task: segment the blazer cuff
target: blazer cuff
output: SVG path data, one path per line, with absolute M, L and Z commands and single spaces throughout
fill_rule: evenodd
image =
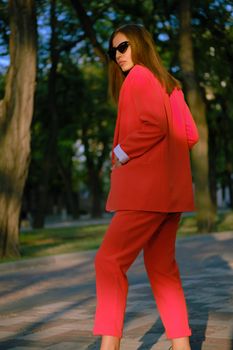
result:
M 114 149 L 113 151 L 116 156 L 122 164 L 127 162 L 129 159 L 128 155 L 124 152 L 119 143 Z

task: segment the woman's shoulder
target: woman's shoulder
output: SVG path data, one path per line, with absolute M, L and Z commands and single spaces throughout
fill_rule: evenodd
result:
M 185 102 L 185 100 L 183 92 L 181 88 L 179 88 L 175 87 L 170 95 L 170 100 L 173 101 Z
M 146 67 L 142 65 L 137 64 L 133 66 L 133 67 L 130 71 L 127 77 L 130 80 L 139 78 L 141 79 L 145 79 L 152 78 L 154 76 L 152 72 Z
M 160 86 L 161 85 L 159 81 L 154 74 L 150 69 L 142 65 L 136 64 L 130 71 L 127 77 L 127 79 L 130 85 L 132 84 L 137 86 L 137 85 L 143 88 L 143 86 L 147 87 L 151 86 L 151 83 L 155 85 Z

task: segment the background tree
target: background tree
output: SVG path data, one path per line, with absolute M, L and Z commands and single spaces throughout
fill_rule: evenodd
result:
M 73 217 L 79 217 L 79 182 L 83 184 L 86 190 L 90 192 L 91 212 L 92 216 L 102 215 L 103 209 L 103 195 L 102 191 L 103 185 L 102 167 L 106 159 L 106 154 L 110 152 L 112 129 L 106 128 L 106 133 L 100 126 L 96 127 L 100 120 L 111 118 L 111 108 L 107 100 L 106 72 L 105 65 L 101 61 L 97 62 L 86 39 L 85 34 L 79 24 L 76 14 L 71 7 L 57 0 L 56 2 L 44 4 L 40 8 L 39 20 L 44 16 L 48 24 L 48 33 L 51 28 L 51 34 L 47 35 L 47 41 L 44 34 L 39 36 L 40 48 L 39 80 L 37 92 L 35 115 L 33 126 L 33 154 L 28 183 L 25 198 L 28 202 L 34 218 L 34 227 L 43 227 L 45 215 L 51 212 L 51 207 L 57 207 L 62 197 L 63 205 Z M 72 159 L 75 155 L 74 145 L 78 138 L 82 139 L 85 152 L 86 171 L 78 169 Z M 53 81 L 53 98 L 52 103 L 48 103 L 50 94 L 45 82 L 50 82 Z M 51 58 L 56 56 L 56 70 L 53 69 L 53 79 L 50 74 L 55 60 Z M 48 60 L 52 63 L 49 71 L 45 68 Z M 101 145 L 103 145 L 104 156 L 100 156 Z M 52 39 L 55 35 L 56 43 L 52 48 Z M 53 22 L 51 18 L 52 3 L 53 5 Z M 88 140 L 83 136 L 87 130 Z M 52 55 L 52 49 L 56 51 L 57 55 Z M 78 60 L 82 60 L 82 64 L 77 64 Z
M 35 213 L 34 218 L 34 227 L 43 227 L 47 203 L 47 198 L 49 183 L 49 178 L 51 174 L 51 169 L 53 169 L 56 163 L 57 159 L 57 144 L 58 122 L 56 95 L 57 69 L 59 58 L 57 31 L 57 27 L 56 0 L 50 0 L 50 26 L 51 30 L 50 47 L 50 59 L 51 65 L 48 76 L 48 91 L 47 100 L 48 110 L 47 121 L 47 125 L 49 132 L 49 137 L 47 141 L 47 149 L 44 155 L 42 162 L 42 172 L 41 181 L 38 187 L 38 199 Z
M 195 147 L 193 151 L 193 158 L 195 182 L 195 190 L 197 210 L 197 220 L 199 231 L 211 231 L 214 225 L 215 217 L 215 209 L 210 195 L 209 184 L 209 174 L 208 151 L 208 128 L 206 120 L 206 107 L 200 92 L 195 72 L 193 48 L 191 30 L 191 15 L 190 0 L 180 0 L 180 51 L 179 53 L 183 77 L 186 89 L 187 99 L 192 113 L 197 123 L 200 137 L 198 144 Z
M 39 157 L 36 162 L 32 162 L 32 166 L 37 164 L 38 169 L 36 177 L 37 182 L 35 187 L 35 180 L 28 186 L 33 194 L 33 199 L 36 203 L 32 210 L 34 227 L 43 227 L 45 218 L 48 213 L 48 209 L 57 203 L 51 203 L 51 196 L 56 198 L 59 191 L 66 199 L 66 203 L 74 218 L 78 216 L 78 196 L 73 195 L 71 188 L 72 181 L 69 181 L 71 176 L 72 152 L 72 140 L 75 141 L 75 129 L 73 126 L 73 121 L 67 117 L 70 111 L 70 107 L 65 103 L 66 99 L 67 93 L 71 87 L 72 76 L 68 83 L 62 72 L 67 68 L 61 69 L 72 63 L 70 59 L 66 57 L 67 53 L 80 41 L 79 34 L 74 40 L 72 31 L 75 31 L 74 22 L 70 14 L 70 9 L 63 5 L 61 1 L 55 0 L 51 0 L 41 4 L 39 10 L 39 19 L 43 18 L 47 29 L 45 34 L 43 28 L 39 38 L 40 45 L 39 74 L 42 83 L 39 88 L 39 94 L 37 94 L 36 105 L 38 107 L 36 111 L 33 126 L 33 134 L 37 145 L 42 152 L 34 153 Z M 65 165 L 62 162 L 67 154 L 67 146 L 64 153 L 60 146 L 64 140 L 60 138 L 60 132 L 64 137 L 64 118 L 59 111 L 63 111 L 69 131 L 73 127 L 70 137 L 69 147 L 70 152 Z M 63 13 L 63 18 L 59 18 L 59 13 Z M 31 166 L 30 174 L 34 171 Z M 73 94 L 74 101 L 77 95 Z M 79 82 L 77 77 L 76 83 Z M 62 192 L 60 189 L 62 184 Z
M 160 2 L 149 0 L 141 2 L 134 0 L 128 2 L 107 0 L 86 2 L 79 0 L 37 0 L 37 11 L 38 35 L 39 40 L 38 54 L 37 88 L 32 129 L 32 160 L 23 198 L 23 207 L 32 213 L 37 226 L 42 226 L 50 214 L 60 214 L 65 208 L 70 216 L 77 217 L 84 212 L 98 217 L 103 213 L 105 200 L 109 189 L 110 155 L 116 111 L 107 98 L 107 64 L 106 57 L 109 35 L 116 27 L 124 23 L 134 22 L 143 24 L 149 29 L 155 40 L 159 52 L 165 65 L 171 73 L 185 84 L 187 74 L 182 74 L 184 70 L 179 57 L 179 45 L 180 25 L 177 1 L 164 1 Z M 232 176 L 233 140 L 231 136 L 233 131 L 233 110 L 231 94 L 232 86 L 232 8 L 225 0 L 218 2 L 211 0 L 206 1 L 196 0 L 190 11 L 191 38 L 193 47 L 192 62 L 196 69 L 192 73 L 195 78 L 195 87 L 205 112 L 199 121 L 200 113 L 193 112 L 198 124 L 206 120 L 206 125 L 199 128 L 205 140 L 205 160 L 192 154 L 192 164 L 201 180 L 205 179 L 201 187 L 196 183 L 197 194 L 210 193 L 207 203 L 203 203 L 200 209 L 206 209 L 211 218 L 202 220 L 204 214 L 200 215 L 200 228 L 207 231 L 212 225 L 212 202 L 215 207 L 219 199 L 219 192 L 226 193 L 225 204 L 232 207 Z M 0 99 L 5 97 L 6 67 L 9 63 L 8 50 L 8 11 L 6 7 L 7 0 L 0 0 L 0 23 L 1 28 L 0 35 Z M 206 166 L 201 166 L 202 161 Z M 185 59 L 191 56 L 185 55 Z
M 25 181 L 27 177 L 30 155 L 30 128 L 33 110 L 33 100 L 35 84 L 36 68 L 36 21 L 34 0 L 9 0 L 10 31 L 10 66 L 6 77 L 5 94 L 1 102 L 0 115 L 0 147 L 1 151 L 0 166 L 0 251 L 1 257 L 8 256 L 15 256 L 19 255 L 19 218 L 21 206 L 21 202 Z
M 159 51 L 166 66 L 171 72 L 185 83 L 187 74 L 182 74 L 183 69 L 179 59 L 179 20 L 175 2 L 160 3 L 148 1 L 139 4 L 135 1 L 126 4 L 124 1 L 114 2 L 107 0 L 100 3 L 95 1 L 88 4 L 78 0 L 71 1 L 77 15 L 77 23 L 78 31 L 82 37 L 84 45 L 80 46 L 79 54 L 83 61 L 80 68 L 98 61 L 105 71 L 105 57 L 103 53 L 107 48 L 109 33 L 120 24 L 127 22 L 135 22 L 145 24 L 154 37 Z M 214 204 L 216 200 L 216 189 L 218 181 L 222 179 L 226 184 L 226 178 L 224 171 L 220 171 L 219 164 L 225 164 L 223 152 L 218 151 L 217 158 L 211 156 L 216 154 L 214 148 L 219 150 L 221 142 L 221 137 L 216 139 L 217 132 L 216 128 L 210 129 L 214 124 L 215 115 L 219 117 L 219 112 L 207 98 L 210 86 L 214 86 L 214 81 L 206 81 L 205 77 L 210 68 L 205 59 L 206 52 L 211 48 L 210 36 L 212 41 L 214 36 L 208 34 L 212 25 L 215 31 L 219 30 L 218 17 L 225 23 L 229 15 L 224 3 L 219 4 L 221 8 L 220 15 L 216 14 L 220 7 L 214 9 L 214 4 L 210 1 L 203 5 L 198 2 L 192 7 L 190 20 L 193 27 L 192 44 L 194 48 L 193 53 L 193 61 L 198 68 L 195 72 L 196 86 L 202 106 L 206 110 L 208 129 L 205 123 L 205 136 L 203 133 L 202 142 L 205 138 L 205 159 L 201 158 L 205 166 L 200 166 L 200 158 L 193 155 L 193 162 L 194 172 L 200 175 L 202 186 L 196 185 L 197 198 L 204 198 L 209 203 L 202 203 L 198 214 L 199 228 L 206 231 L 213 227 L 214 217 Z M 92 192 L 92 197 L 95 202 L 96 212 L 100 214 L 101 203 L 101 192 L 94 194 L 96 186 L 85 180 L 98 178 L 98 169 L 92 165 L 96 164 L 94 158 L 96 153 L 89 152 L 89 146 L 84 135 L 93 135 L 93 127 L 89 121 L 90 115 L 96 115 L 87 94 L 88 106 L 84 107 L 88 109 L 88 116 L 82 108 L 80 103 L 79 121 L 77 128 L 83 136 L 82 141 L 85 145 L 86 159 L 86 177 L 84 181 Z M 209 16 L 218 20 L 212 22 L 207 29 L 207 24 L 200 24 Z M 197 121 L 202 129 L 203 118 Z M 215 136 L 207 139 L 208 131 Z M 88 176 L 95 171 L 96 177 Z M 70 1 L 65 1 L 67 9 Z M 85 125 L 91 126 L 87 132 Z M 196 165 L 195 158 L 197 158 L 197 171 L 195 171 Z M 208 162 L 210 162 L 210 173 L 208 169 Z M 227 154 L 232 154 L 231 147 Z M 213 195 L 210 197 L 209 186 Z M 85 90 L 88 91 L 88 85 L 85 85 Z M 101 181 L 97 188 L 101 189 Z M 226 32 L 222 31 L 223 38 Z
M 103 202 L 104 196 L 104 183 L 103 176 L 106 164 L 110 166 L 110 156 L 112 132 L 114 125 L 114 113 L 115 111 L 111 105 L 107 95 L 107 81 L 105 72 L 103 71 L 103 67 L 94 66 L 86 68 L 84 72 L 85 82 L 83 88 L 85 92 L 85 96 L 83 110 L 83 118 L 81 118 L 80 123 L 81 132 L 80 133 L 82 142 L 84 146 L 84 153 L 86 161 L 86 166 L 87 172 L 86 183 L 91 192 L 92 198 L 91 213 L 92 217 L 99 217 L 102 215 L 104 208 Z

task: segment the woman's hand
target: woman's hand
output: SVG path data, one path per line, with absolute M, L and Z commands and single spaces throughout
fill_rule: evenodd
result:
M 115 154 L 114 157 L 114 163 L 111 169 L 112 170 L 121 166 L 122 166 L 122 164 L 116 156 Z

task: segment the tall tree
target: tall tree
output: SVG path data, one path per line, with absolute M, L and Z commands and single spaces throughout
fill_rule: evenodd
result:
M 56 101 L 56 92 L 57 72 L 57 68 L 59 60 L 59 54 L 57 42 L 57 25 L 56 4 L 56 0 L 50 0 L 50 20 L 51 30 L 50 49 L 50 53 L 51 67 L 49 72 L 48 81 L 48 106 L 49 112 L 48 123 L 49 137 L 47 145 L 47 151 L 44 155 L 42 166 L 42 171 L 43 175 L 38 191 L 39 192 L 37 209 L 35 214 L 33 226 L 36 227 L 43 227 L 47 205 L 48 193 L 49 181 L 51 174 L 51 170 L 55 165 L 57 153 L 57 143 L 58 121 L 58 117 Z
M 88 184 L 89 184 L 92 197 L 92 201 L 91 212 L 92 217 L 96 217 L 101 216 L 102 212 L 102 198 L 103 194 L 102 185 L 102 173 L 104 162 L 106 158 L 108 151 L 109 146 L 108 143 L 109 136 L 105 135 L 106 133 L 101 132 L 101 121 L 98 126 L 99 134 L 103 137 L 101 141 L 103 149 L 101 154 L 97 158 L 97 162 L 90 149 L 88 131 L 88 119 L 86 118 L 82 123 L 82 139 L 85 149 L 86 162 L 87 166 L 87 170 Z M 86 38 L 90 41 L 93 47 L 94 53 L 99 57 L 100 61 L 103 65 L 103 69 L 105 69 L 108 63 L 107 56 L 101 44 L 97 39 L 97 35 L 94 29 L 94 22 L 90 16 L 88 16 L 87 12 L 83 5 L 83 2 L 79 0 L 70 0 L 76 12 L 83 30 Z
M 110 103 L 107 98 L 107 79 L 101 67 L 95 66 L 84 68 L 84 77 L 85 83 L 84 88 L 86 92 L 85 95 L 85 101 L 83 115 L 80 121 L 81 133 L 81 139 L 84 146 L 84 153 L 86 160 L 86 183 L 91 193 L 91 213 L 92 217 L 97 217 L 101 216 L 103 210 L 104 180 L 103 182 L 104 172 L 104 168 L 106 168 L 106 164 L 110 165 L 110 158 L 112 131 L 114 124 L 114 119 L 115 109 L 111 108 Z
M 95 54 L 100 58 L 101 62 L 106 63 L 107 63 L 107 57 L 101 45 L 97 39 L 97 36 L 93 28 L 93 23 L 91 18 L 87 13 L 83 5 L 83 2 L 79 0 L 71 0 L 71 2 L 73 6 L 76 11 L 82 27 L 84 31 L 86 38 L 88 38 L 93 46 Z
M 32 117 L 36 71 L 36 22 L 35 5 L 33 0 L 9 0 L 10 27 L 10 65 L 6 80 L 5 95 L 1 102 L 0 115 L 0 148 L 1 152 L 0 163 L 0 253 L 2 257 L 19 256 L 19 220 L 21 205 L 22 194 L 27 176 L 30 157 L 30 129 Z
M 215 219 L 215 209 L 211 199 L 209 187 L 209 174 L 208 151 L 208 128 L 206 118 L 206 107 L 200 92 L 196 76 L 195 69 L 193 47 L 191 29 L 191 19 L 190 0 L 180 0 L 179 4 L 180 28 L 180 46 L 179 55 L 188 102 L 192 113 L 197 123 L 200 136 L 199 142 L 195 147 L 192 154 L 193 165 L 194 167 L 196 204 L 197 208 L 197 217 L 198 229 L 201 231 L 211 231 L 213 227 Z
M 30 181 L 28 188 L 31 194 L 30 198 L 35 197 L 37 200 L 30 201 L 34 227 L 43 227 L 46 214 L 51 213 L 51 208 L 58 205 L 60 210 L 61 198 L 66 198 L 66 203 L 62 202 L 62 206 L 67 206 L 69 211 L 74 217 L 78 217 L 78 193 L 72 193 L 72 184 L 71 177 L 73 171 L 72 166 L 73 147 L 72 146 L 76 139 L 76 127 L 77 111 L 74 110 L 74 105 L 80 102 L 79 94 L 81 83 L 79 77 L 78 70 L 72 71 L 78 50 L 75 46 L 83 42 L 83 36 L 78 27 L 76 17 L 64 1 L 58 0 L 50 0 L 38 4 L 38 23 L 44 23 L 39 28 L 39 53 L 38 76 L 39 80 L 36 98 L 36 109 L 33 127 L 32 160 L 32 165 L 30 169 Z M 64 143 L 64 138 L 67 138 L 68 144 Z M 45 25 L 47 30 L 42 29 Z M 76 51 L 71 53 L 72 48 Z M 64 150 L 62 145 L 65 145 Z

